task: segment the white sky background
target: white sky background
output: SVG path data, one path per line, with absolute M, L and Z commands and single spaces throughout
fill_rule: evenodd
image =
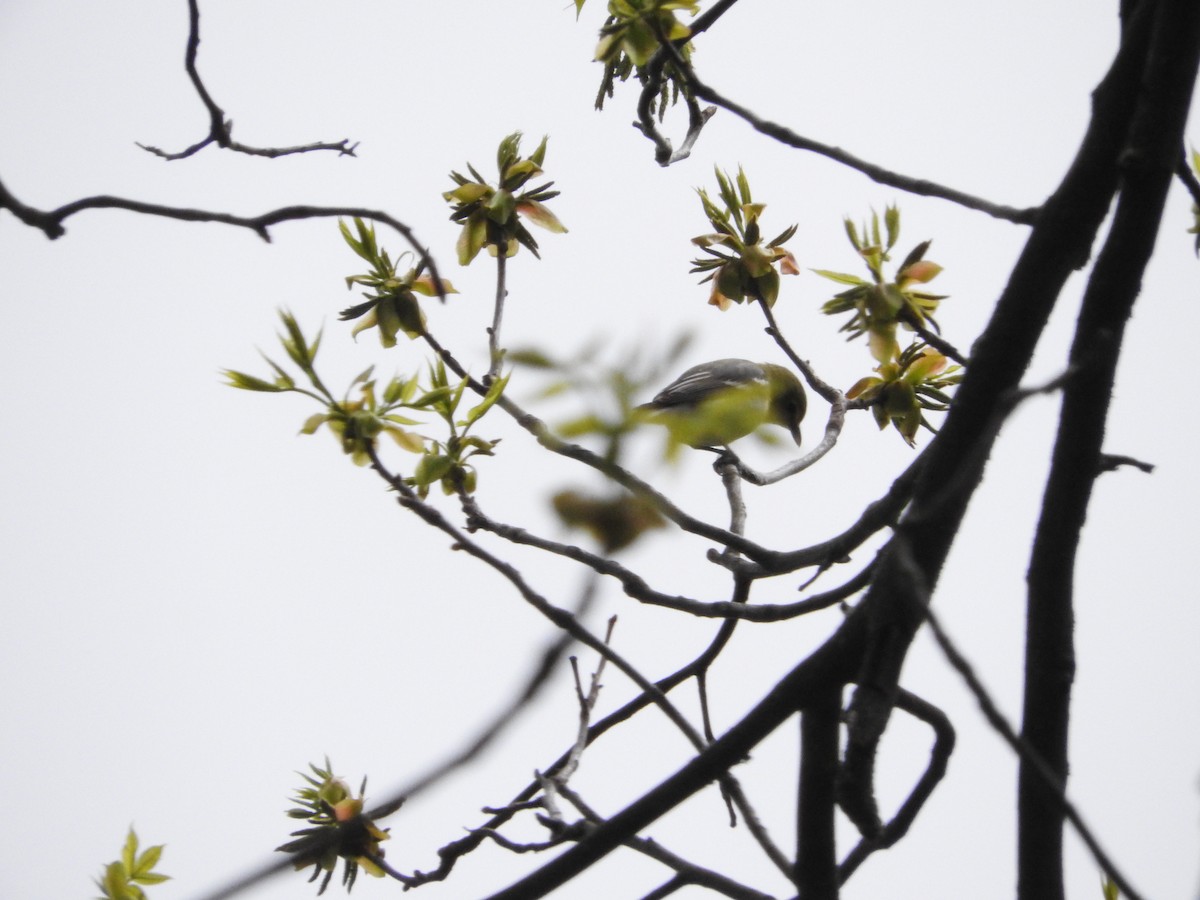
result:
M 551 630 L 501 579 L 397 508 L 372 473 L 353 467 L 327 435 L 295 437 L 312 408 L 299 398 L 248 394 L 222 387 L 219 368 L 264 372 L 256 346 L 276 358 L 276 307 L 289 306 L 309 331 L 326 326 L 319 370 L 338 386 L 375 361 L 383 374 L 423 365 L 422 345 L 382 351 L 371 334 L 353 344 L 335 314 L 352 300 L 341 279 L 362 269 L 327 219 L 277 226 L 270 245 L 242 230 L 92 210 L 72 218 L 57 242 L 0 214 L 0 493 L 6 513 L 0 526 L 0 756 L 7 813 L 0 824 L 0 897 L 86 897 L 132 821 L 146 843 L 168 843 L 154 900 L 196 896 L 268 859 L 293 825 L 281 815 L 299 769 L 327 753 L 353 784 L 366 772 L 378 798 L 460 747 L 523 680 Z M 806 273 L 786 281 L 777 312 L 788 334 L 827 380 L 846 388 L 870 367 L 864 346 L 846 345 L 816 309 L 835 289 L 806 268 L 855 269 L 840 221 L 898 201 L 904 213 L 901 252 L 932 236 L 946 335 L 966 349 L 984 324 L 1027 229 L 879 186 L 828 161 L 780 147 L 719 112 L 688 161 L 663 171 L 631 122 L 635 92 L 625 88 L 601 115 L 590 109 L 601 68 L 589 62 L 603 8 L 594 0 L 578 25 L 567 2 L 326 3 L 207 0 L 199 69 L 244 143 L 271 147 L 345 138 L 361 141 L 357 160 L 318 153 L 272 161 L 210 150 L 171 164 L 138 150 L 134 140 L 178 150 L 203 136 L 208 120 L 182 69 L 187 20 L 184 0 L 59 1 L 0 5 L 0 178 L 19 199 L 44 210 L 96 193 L 252 215 L 292 203 L 378 206 L 414 227 L 463 294 L 428 314 L 434 334 L 481 371 L 494 273 L 486 259 L 460 270 L 442 193 L 467 159 L 487 175 L 504 134 L 552 135 L 545 169 L 564 194 L 553 203 L 571 234 L 538 236 L 544 261 L 522 252 L 512 266 L 505 342 L 573 352 L 592 338 L 658 353 L 680 329 L 698 334 L 684 365 L 718 356 L 774 357 L 754 310 L 715 311 L 689 271 L 690 237 L 707 230 L 692 187 L 712 184 L 712 166 L 745 166 L 772 232 L 799 221 L 793 247 Z M 1147 897 L 1196 897 L 1200 717 L 1193 514 L 1198 498 L 1188 368 L 1199 324 L 1188 198 L 1177 187 L 1128 337 L 1106 448 L 1156 463 L 1153 477 L 1127 470 L 1099 480 L 1080 559 L 1071 796 Z M 895 169 L 1018 206 L 1040 203 L 1068 165 L 1116 39 L 1115 4 L 810 4 L 765 0 L 740 5 L 702 42 L 696 62 L 709 82 L 761 113 Z M 960 735 L 948 776 L 907 839 L 869 861 L 845 889 L 845 897 L 1007 897 L 1013 892 L 1015 764 L 931 641 L 922 635 L 910 656 L 903 684 L 950 712 Z M 1058 404 L 1032 400 L 1008 423 L 936 597 L 938 612 L 1011 718 L 1019 716 L 1024 570 Z M 576 726 L 573 690 L 565 665 L 540 707 L 524 716 L 487 762 L 393 817 L 388 857 L 402 871 L 436 866 L 436 849 L 482 821 L 479 806 L 503 803 L 568 744 Z M 878 433 L 863 413 L 824 463 L 780 487 L 751 493 L 750 535 L 775 546 L 800 546 L 842 529 L 913 457 L 893 432 Z M 480 462 L 481 502 L 497 518 L 557 536 L 545 499 L 554 488 L 596 485 L 588 474 L 542 453 L 497 414 L 479 432 L 504 439 L 499 458 Z M 714 716 L 725 727 L 838 623 L 835 610 L 781 626 L 743 625 L 712 676 Z M 612 813 L 687 757 L 683 740 L 650 712 L 624 735 L 607 738 L 586 754 L 575 785 L 602 811 Z M 708 791 L 647 831 L 667 846 L 784 897 L 789 893 Z M 619 612 L 615 646 L 655 678 L 693 656 L 717 625 L 638 606 L 607 583 L 591 625 Z M 722 600 L 727 579 L 692 538 L 659 534 L 625 556 L 660 589 Z M 795 726 L 786 726 L 738 772 L 781 845 L 792 846 Z M 689 510 L 724 520 L 720 488 L 700 453 L 663 472 L 647 435 L 637 464 Z M 449 883 L 421 888 L 431 898 L 481 897 L 539 863 L 489 847 L 462 862 Z M 623 850 L 555 897 L 638 897 L 668 872 Z M 898 720 L 882 746 L 882 802 L 897 803 L 927 759 L 927 729 Z M 555 604 L 573 605 L 582 573 L 495 542 Z M 1029 381 L 1060 372 L 1075 311 L 1069 301 L 1055 315 Z M 1098 868 L 1071 842 L 1070 896 L 1099 897 Z M 274 881 L 254 897 L 307 897 L 313 892 L 298 876 Z M 601 713 L 630 697 L 630 684 L 610 670 Z M 760 601 L 793 600 L 797 578 L 760 585 Z M 399 885 L 362 878 L 356 897 L 398 896 Z M 784 451 L 750 445 L 750 459 L 775 466 Z M 516 399 L 533 400 L 534 382 L 512 384 Z M 817 435 L 825 410 L 817 407 L 806 429 Z M 688 687 L 676 702 L 695 712 Z

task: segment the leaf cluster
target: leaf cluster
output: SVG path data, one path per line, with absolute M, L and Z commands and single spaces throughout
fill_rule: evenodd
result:
M 769 241 L 763 241 L 759 221 L 766 204 L 754 203 L 744 170 L 740 167 L 735 181 L 719 169 L 715 169 L 720 205 L 702 188 L 697 189 L 704 211 L 715 231 L 691 239 L 707 256 L 692 261 L 692 273 L 707 273 L 700 283 L 713 282 L 709 303 L 725 311 L 733 303 L 760 300 L 772 307 L 778 297 L 781 273 L 793 275 L 799 272 L 794 256 L 782 246 L 796 233 L 794 224 Z
M 313 775 L 297 772 L 308 784 L 296 790 L 293 799 L 298 805 L 286 813 L 289 817 L 307 820 L 311 826 L 291 833 L 295 839 L 277 847 L 276 851 L 294 854 L 296 871 L 314 865 L 310 883 L 326 872 L 317 894 L 322 894 L 328 886 L 340 860 L 344 861 L 343 884 L 350 892 L 361 868 L 374 877 L 383 877 L 386 873 L 379 863 L 386 853 L 379 844 L 389 838 L 388 829 L 379 828 L 371 819 L 363 814 L 366 780 L 364 776 L 358 797 L 354 796 L 345 782 L 333 776 L 330 761 L 326 758 L 324 768 L 310 763 Z
M 424 493 L 430 484 L 441 480 L 444 490 L 473 490 L 476 480 L 475 470 L 465 460 L 478 454 L 490 455 L 497 441 L 488 441 L 466 433 L 493 406 L 507 385 L 507 377 L 493 380 L 486 397 L 458 420 L 456 415 L 467 381 L 449 385 L 444 365 L 440 361 L 430 369 L 431 385 L 422 389 L 418 374 L 407 378 L 396 376 L 381 387 L 373 377 L 374 367 L 369 367 L 352 380 L 344 397 L 336 398 L 328 391 L 315 369 L 315 359 L 322 334 L 309 343 L 292 314 L 279 312 L 286 329 L 280 340 L 291 360 L 307 377 L 312 388 L 301 387 L 287 370 L 264 355 L 276 375 L 272 381 L 235 370 L 224 370 L 228 385 L 245 390 L 276 393 L 293 392 L 313 398 L 325 408 L 307 418 L 300 432 L 311 435 L 325 425 L 338 439 L 344 452 L 358 465 L 368 465 L 380 435 L 388 436 L 402 449 L 422 455 L 414 476 L 408 480 Z M 449 437 L 444 441 L 429 439 L 408 428 L 422 423 L 396 411 L 434 412 L 447 426 Z
M 377 326 L 381 343 L 386 349 L 395 346 L 397 333 L 402 332 L 411 340 L 425 332 L 425 317 L 416 295 L 445 297 L 448 293 L 458 293 L 448 280 L 435 278 L 425 272 L 424 259 L 402 275 L 398 274 L 398 265 L 412 253 L 403 253 L 394 264 L 387 252 L 378 246 L 373 225 L 368 225 L 356 217 L 354 221 L 357 238 L 340 219 L 339 228 L 344 239 L 354 252 L 372 266 L 370 272 L 346 277 L 347 289 L 357 284 L 366 287 L 366 301 L 340 311 L 339 320 L 363 319 L 352 331 L 352 336 Z
M 891 423 L 910 446 L 915 446 L 915 435 L 920 427 L 934 430 L 922 414 L 924 410 L 945 411 L 952 400 L 945 392 L 946 388 L 958 384 L 962 378 L 961 366 L 950 365 L 947 357 L 918 341 L 905 350 L 895 361 L 882 364 L 874 370 L 879 374 L 861 379 L 846 393 L 847 399 L 860 399 L 868 403 L 880 430 Z
M 412 476 L 404 480 L 416 488 L 420 498 L 427 496 L 430 486 L 438 482 L 447 496 L 459 492 L 474 493 L 477 481 L 476 469 L 467 461 L 476 455 L 491 456 L 498 440 L 487 440 L 468 433 L 472 426 L 482 418 L 500 398 L 509 380 L 509 376 L 493 379 L 485 396 L 478 404 L 468 409 L 463 418 L 456 418 L 467 384 L 466 378 L 453 385 L 449 382 L 444 364 L 440 359 L 430 367 L 431 386 L 413 405 L 436 413 L 446 426 L 448 437 L 444 440 L 429 440 Z
M 145 900 L 146 895 L 141 887 L 163 883 L 171 877 L 154 871 L 161 857 L 165 845 L 154 845 L 139 853 L 139 842 L 134 829 L 130 827 L 119 859 L 106 865 L 100 878 L 94 880 L 101 892 L 103 900 Z
M 637 68 L 645 67 L 663 42 L 686 40 L 691 34 L 690 29 L 676 18 L 676 11 L 685 10 L 694 15 L 700 10 L 698 0 L 610 0 L 608 7 L 609 16 L 601 30 L 601 38 L 596 48 L 595 60 L 608 63 L 623 55 Z
M 463 226 L 456 245 L 459 264 L 468 265 L 485 246 L 493 257 L 502 253 L 511 258 L 523 245 L 538 257 L 538 243 L 520 221 L 521 216 L 553 233 L 565 233 L 567 229 L 544 203 L 559 194 L 549 182 L 524 190 L 527 181 L 541 174 L 547 143 L 546 136 L 530 156 L 522 158 L 520 152 L 521 132 L 514 132 L 501 141 L 497 152 L 498 184 L 492 185 L 468 162 L 467 167 L 471 178 L 454 171 L 449 174 L 458 187 L 443 193 L 443 197 L 452 207 L 451 220 Z
M 900 212 L 894 205 L 885 210 L 886 239 L 881 233 L 878 214 L 872 213 L 870 228 L 864 223 L 861 233 L 849 217 L 844 220 L 847 236 L 868 269 L 871 278 L 827 270 L 813 270 L 829 280 L 850 286 L 825 303 L 822 311 L 829 315 L 851 313 L 851 318 L 840 328 L 852 340 L 866 334 L 872 354 L 879 363 L 885 364 L 899 359 L 900 351 L 896 336 L 897 325 L 902 324 L 911 330 L 914 325 L 940 331 L 933 315 L 944 295 L 935 295 L 916 289 L 937 276 L 943 270 L 939 264 L 923 259 L 932 241 L 921 242 L 906 256 L 891 280 L 886 277 L 884 267 L 900 234 Z
M 595 102 L 596 109 L 602 109 L 605 99 L 613 96 L 615 82 L 628 80 L 632 74 L 643 85 L 649 81 L 648 64 L 663 42 L 677 42 L 677 49 L 684 61 L 690 63 L 693 50 L 690 29 L 676 18 L 676 10 L 685 10 L 695 15 L 698 11 L 698 3 L 685 0 L 613 0 L 608 7 L 608 15 L 600 30 L 600 38 L 594 58 L 603 64 L 604 71 Z M 651 111 L 662 122 L 668 106 L 677 102 L 680 96 L 688 96 L 687 84 L 671 61 L 664 66 L 665 77 L 658 94 L 651 102 Z M 577 15 L 583 4 L 577 1 Z

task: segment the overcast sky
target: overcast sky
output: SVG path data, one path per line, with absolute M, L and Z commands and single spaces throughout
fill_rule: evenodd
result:
M 92 210 L 74 217 L 56 242 L 0 213 L 0 496 L 7 514 L 1 519 L 0 747 L 7 812 L 0 827 L 0 897 L 85 897 L 132 822 L 146 843 L 168 843 L 154 900 L 198 896 L 265 861 L 294 825 L 282 815 L 299 769 L 329 753 L 339 773 L 382 797 L 459 748 L 520 685 L 553 630 L 502 581 L 397 507 L 376 476 L 353 466 L 327 434 L 296 436 L 313 407 L 300 398 L 233 392 L 217 374 L 226 367 L 266 374 L 256 349 L 278 358 L 276 309 L 290 307 L 307 330 L 325 329 L 319 369 L 336 391 L 369 364 L 410 374 L 427 359 L 417 343 L 383 351 L 370 333 L 353 342 L 335 313 L 353 300 L 342 279 L 362 270 L 329 219 L 278 225 L 269 245 L 245 230 Z M 357 159 L 321 153 L 266 161 L 210 149 L 168 164 L 134 144 L 180 149 L 203 136 L 208 119 L 182 68 L 187 19 L 184 0 L 10 0 L 0 6 L 0 179 L 20 200 L 44 210 L 95 193 L 251 215 L 294 203 L 380 207 L 414 228 L 462 294 L 429 313 L 431 330 L 475 371 L 484 371 L 494 269 L 484 260 L 460 270 L 442 193 L 468 159 L 490 176 L 498 140 L 514 130 L 551 137 L 545 167 L 563 193 L 553 204 L 570 233 L 540 235 L 542 262 L 522 252 L 511 265 L 506 345 L 550 347 L 567 356 L 598 340 L 612 362 L 634 347 L 655 356 L 685 329 L 697 336 L 680 367 L 718 356 L 777 358 L 754 309 L 714 310 L 689 269 L 690 237 L 708 230 L 692 188 L 712 184 L 712 168 L 745 166 L 771 233 L 798 222 L 792 246 L 805 273 L 787 281 L 777 309 L 783 328 L 825 379 L 845 389 L 870 369 L 867 354 L 817 311 L 834 289 L 808 269 L 855 269 L 840 221 L 897 202 L 903 210 L 902 250 L 931 237 L 946 336 L 965 349 L 983 327 L 1027 230 L 943 202 L 900 194 L 825 160 L 775 145 L 723 112 L 710 121 L 691 159 L 663 171 L 633 127 L 634 92 L 621 89 L 602 114 L 591 108 L 601 69 L 590 61 L 604 5 L 592 0 L 577 24 L 571 3 L 204 0 L 199 70 L 244 143 L 273 147 L 346 138 L 359 142 Z M 1114 857 L 1148 897 L 1196 897 L 1200 718 L 1194 510 L 1199 499 L 1190 379 L 1199 317 L 1189 199 L 1176 187 L 1128 337 L 1105 449 L 1155 463 L 1152 477 L 1127 469 L 1098 481 L 1081 552 L 1071 795 Z M 742 3 L 701 43 L 695 62 L 714 85 L 762 114 L 887 166 L 1019 207 L 1041 203 L 1068 165 L 1116 41 L 1116 3 Z M 918 638 L 902 683 L 951 713 L 960 737 L 946 780 L 901 846 L 872 858 L 845 888 L 844 897 L 1006 897 L 1013 890 L 1015 763 L 931 641 Z M 1019 717 L 1025 567 L 1058 401 L 1039 397 L 1008 421 L 935 598 L 944 622 L 1013 721 Z M 435 867 L 436 849 L 483 821 L 478 807 L 503 804 L 568 745 L 576 728 L 573 687 L 565 664 L 541 704 L 518 721 L 488 761 L 392 817 L 388 858 L 403 871 Z M 773 489 L 750 489 L 750 536 L 776 547 L 802 546 L 839 531 L 907 465 L 913 451 L 859 414 L 825 462 Z M 479 426 L 503 451 L 480 465 L 480 502 L 497 518 L 557 537 L 546 499 L 562 486 L 597 487 L 590 474 L 540 453 L 524 433 L 495 414 Z M 780 626 L 743 625 L 710 680 L 718 732 L 840 623 L 833 610 Z M 590 750 L 574 783 L 603 813 L 613 812 L 687 759 L 686 742 L 655 714 Z M 783 897 L 789 893 L 708 790 L 646 832 L 669 847 Z M 589 624 L 620 615 L 614 646 L 657 678 L 701 649 L 717 625 L 639 606 L 606 583 Z M 726 572 L 705 562 L 706 543 L 664 532 L 625 555 L 661 589 L 709 600 L 726 598 Z M 796 728 L 784 727 L 738 773 L 780 843 L 790 847 Z M 721 490 L 702 453 L 665 469 L 649 434 L 634 447 L 638 466 L 690 511 L 724 522 Z M 475 898 L 507 884 L 539 861 L 488 847 L 422 897 Z M 637 897 L 668 877 L 658 866 L 621 851 L 556 898 Z M 898 803 L 928 757 L 927 730 L 899 720 L 882 744 L 882 803 Z M 577 601 L 584 573 L 492 541 L 558 606 Z M 1082 276 L 1054 316 L 1028 379 L 1032 384 L 1061 372 Z M 1069 895 L 1098 898 L 1099 869 L 1071 838 Z M 582 408 L 570 399 L 539 407 L 536 379 L 524 376 L 511 393 L 556 421 Z M 305 897 L 312 892 L 297 876 L 275 880 L 255 897 Z M 600 712 L 630 697 L 633 686 L 610 670 Z M 761 601 L 794 600 L 798 578 L 762 585 Z M 785 450 L 749 444 L 747 456 L 763 466 L 783 463 Z M 356 896 L 396 896 L 397 884 L 361 879 Z

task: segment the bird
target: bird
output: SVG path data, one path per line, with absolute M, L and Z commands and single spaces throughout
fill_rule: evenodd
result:
M 691 367 L 659 392 L 650 402 L 636 408 L 646 419 L 667 426 L 674 441 L 700 449 L 717 449 L 747 435 L 763 424 L 779 425 L 789 431 L 798 447 L 801 443 L 800 425 L 808 406 L 805 391 L 797 376 L 781 365 L 754 362 L 742 359 L 719 359 Z

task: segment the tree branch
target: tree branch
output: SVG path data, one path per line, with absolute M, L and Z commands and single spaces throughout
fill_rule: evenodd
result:
M 797 821 L 796 881 L 801 896 L 806 900 L 836 900 L 839 886 L 835 839 L 835 785 L 837 780 L 839 748 L 839 726 L 841 714 L 841 686 L 822 694 L 816 701 L 804 708 L 800 715 L 800 767 L 796 808 Z
M 351 145 L 348 139 L 332 143 L 316 142 L 304 145 L 285 148 L 258 148 L 238 143 L 232 139 L 232 122 L 226 119 L 224 111 L 217 105 L 201 79 L 196 64 L 200 41 L 198 0 L 188 0 L 189 14 L 189 33 L 185 55 L 185 69 L 210 118 L 210 130 L 206 137 L 182 151 L 171 153 L 152 146 L 137 143 L 138 147 L 166 160 L 176 160 L 190 157 L 208 145 L 215 143 L 222 148 L 246 154 L 271 158 L 300 153 L 325 150 L 337 151 L 339 155 L 354 156 L 357 143 Z
M 935 736 L 928 767 L 890 821 L 885 824 L 874 837 L 863 838 L 847 856 L 838 868 L 838 883 L 844 884 L 871 853 L 894 846 L 905 836 L 921 809 L 945 774 L 949 758 L 955 745 L 956 735 L 949 718 L 937 707 L 901 688 L 896 699 L 896 708 L 907 713 L 931 726 Z
M 1132 123 L 1128 145 L 1121 157 L 1123 182 L 1110 229 L 1085 290 L 1068 364 L 1077 374 L 1066 382 L 1056 440 L 1029 566 L 1022 736 L 1032 753 L 1021 756 L 1018 799 L 1018 897 L 1024 900 L 1061 900 L 1065 897 L 1063 839 L 1063 795 L 1069 770 L 1068 729 L 1072 684 L 1075 670 L 1073 597 L 1076 555 L 1094 484 L 1103 467 L 1102 447 L 1123 336 L 1153 250 L 1173 177 L 1200 56 L 1200 8 L 1187 0 L 1165 0 L 1159 3 L 1138 112 Z
M 687 90 L 693 97 L 705 100 L 727 110 L 745 121 L 757 131 L 787 146 L 821 155 L 863 174 L 875 181 L 916 195 L 937 197 L 992 216 L 1018 224 L 1033 224 L 1038 217 L 1039 207 L 1020 209 L 992 202 L 929 180 L 903 175 L 857 157 L 842 149 L 801 136 L 785 126 L 760 117 L 744 106 L 724 96 L 701 80 L 675 47 L 667 42 L 658 53 L 667 55 L 683 79 Z
M 924 614 L 936 641 L 950 663 L 960 675 L 975 698 L 989 724 L 1018 755 L 1023 765 L 1027 764 L 1035 768 L 1044 784 L 1056 793 L 1064 813 L 1101 867 L 1118 885 L 1127 900 L 1144 900 L 1143 896 L 1135 891 L 1100 844 L 1066 795 L 1064 786 L 1058 782 L 1056 774 L 1016 732 L 1003 715 L 965 657 L 956 648 L 928 606 Z

